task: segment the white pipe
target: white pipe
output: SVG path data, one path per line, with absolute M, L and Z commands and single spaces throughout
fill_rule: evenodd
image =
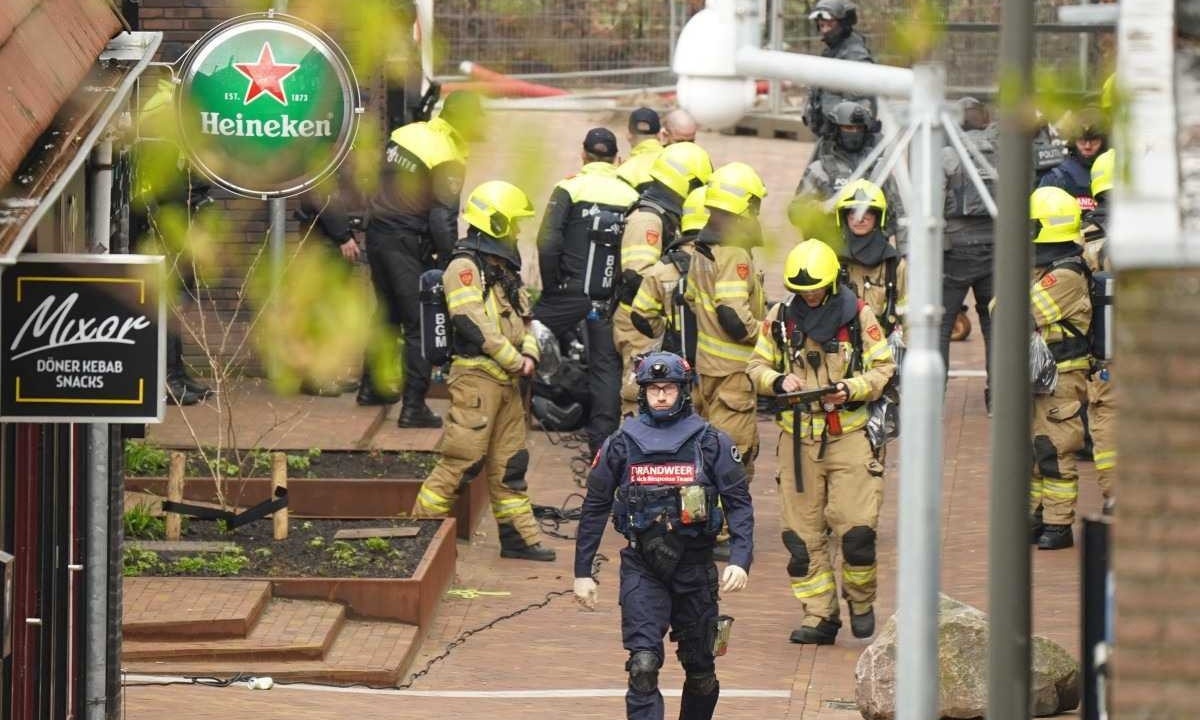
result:
M 943 305 L 941 300 L 943 176 L 940 155 L 943 144 L 939 114 L 944 101 L 944 67 L 924 63 L 913 69 L 911 120 L 920 126 L 911 143 L 911 160 L 919 199 L 909 211 L 909 296 L 905 324 L 910 346 L 901 371 L 904 400 L 901 404 L 898 576 L 898 643 L 896 704 L 898 720 L 926 720 L 938 716 L 939 685 L 937 644 L 940 573 L 940 528 L 944 367 L 938 344 Z
M 434 51 L 433 41 L 434 33 L 434 13 L 433 0 L 416 0 L 417 27 L 419 28 L 420 53 L 422 76 L 422 92 L 428 91 L 429 78 L 433 77 L 434 63 L 433 59 Z
M 109 512 L 109 424 L 95 423 L 88 426 L 89 466 L 85 477 L 87 499 L 86 558 L 84 562 L 86 607 L 85 643 L 84 716 L 87 720 L 105 720 L 107 705 L 108 574 Z
M 913 91 L 913 70 L 909 69 L 869 63 L 856 63 L 852 72 L 847 70 L 848 61 L 803 54 L 766 50 L 755 47 L 740 47 L 736 54 L 736 66 L 738 74 L 745 77 L 769 77 L 789 79 L 799 83 L 862 96 L 882 95 L 892 97 L 906 97 Z

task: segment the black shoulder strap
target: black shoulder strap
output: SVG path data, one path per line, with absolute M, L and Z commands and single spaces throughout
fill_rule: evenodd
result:
M 863 344 L 861 337 L 861 329 L 860 314 L 865 303 L 860 299 L 853 317 L 847 324 L 847 328 L 852 349 L 852 355 L 850 365 L 850 375 L 852 376 L 862 372 L 864 363 L 863 359 L 864 355 Z
M 889 335 L 897 323 L 898 289 L 898 271 L 899 257 L 887 257 L 885 261 L 885 316 L 882 320 L 887 325 L 886 329 Z

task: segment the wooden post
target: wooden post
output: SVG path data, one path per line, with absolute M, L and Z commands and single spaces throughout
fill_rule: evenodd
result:
M 287 473 L 286 454 L 282 452 L 273 452 L 272 457 L 272 487 L 274 496 L 274 488 L 287 488 Z M 285 540 L 288 536 L 288 509 L 285 507 L 273 512 L 274 530 L 274 540 Z
M 172 502 L 182 502 L 186 457 L 184 453 L 176 451 L 171 453 L 167 490 L 167 499 Z M 165 513 L 165 536 L 168 541 L 179 541 L 181 533 L 181 517 L 178 513 L 169 512 Z

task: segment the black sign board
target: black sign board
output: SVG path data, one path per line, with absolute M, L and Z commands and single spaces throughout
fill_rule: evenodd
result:
M 163 258 L 155 256 L 127 255 L 30 255 L 21 255 L 17 264 L 0 273 L 0 421 L 145 423 L 162 421 L 165 354 L 165 307 L 160 292 Z

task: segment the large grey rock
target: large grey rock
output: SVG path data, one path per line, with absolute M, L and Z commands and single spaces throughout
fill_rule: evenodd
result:
M 988 619 L 982 611 L 942 594 L 939 605 L 938 638 L 940 685 L 940 717 L 961 720 L 983 718 L 987 702 L 987 677 Z M 892 615 L 872 644 L 862 652 L 856 667 L 856 700 L 861 714 L 867 720 L 893 720 L 895 716 L 895 686 L 897 619 Z M 1038 717 L 1052 715 L 1078 707 L 1078 664 L 1065 650 L 1046 638 L 1035 636 L 1033 640 L 1034 656 L 1032 678 L 1033 714 Z

